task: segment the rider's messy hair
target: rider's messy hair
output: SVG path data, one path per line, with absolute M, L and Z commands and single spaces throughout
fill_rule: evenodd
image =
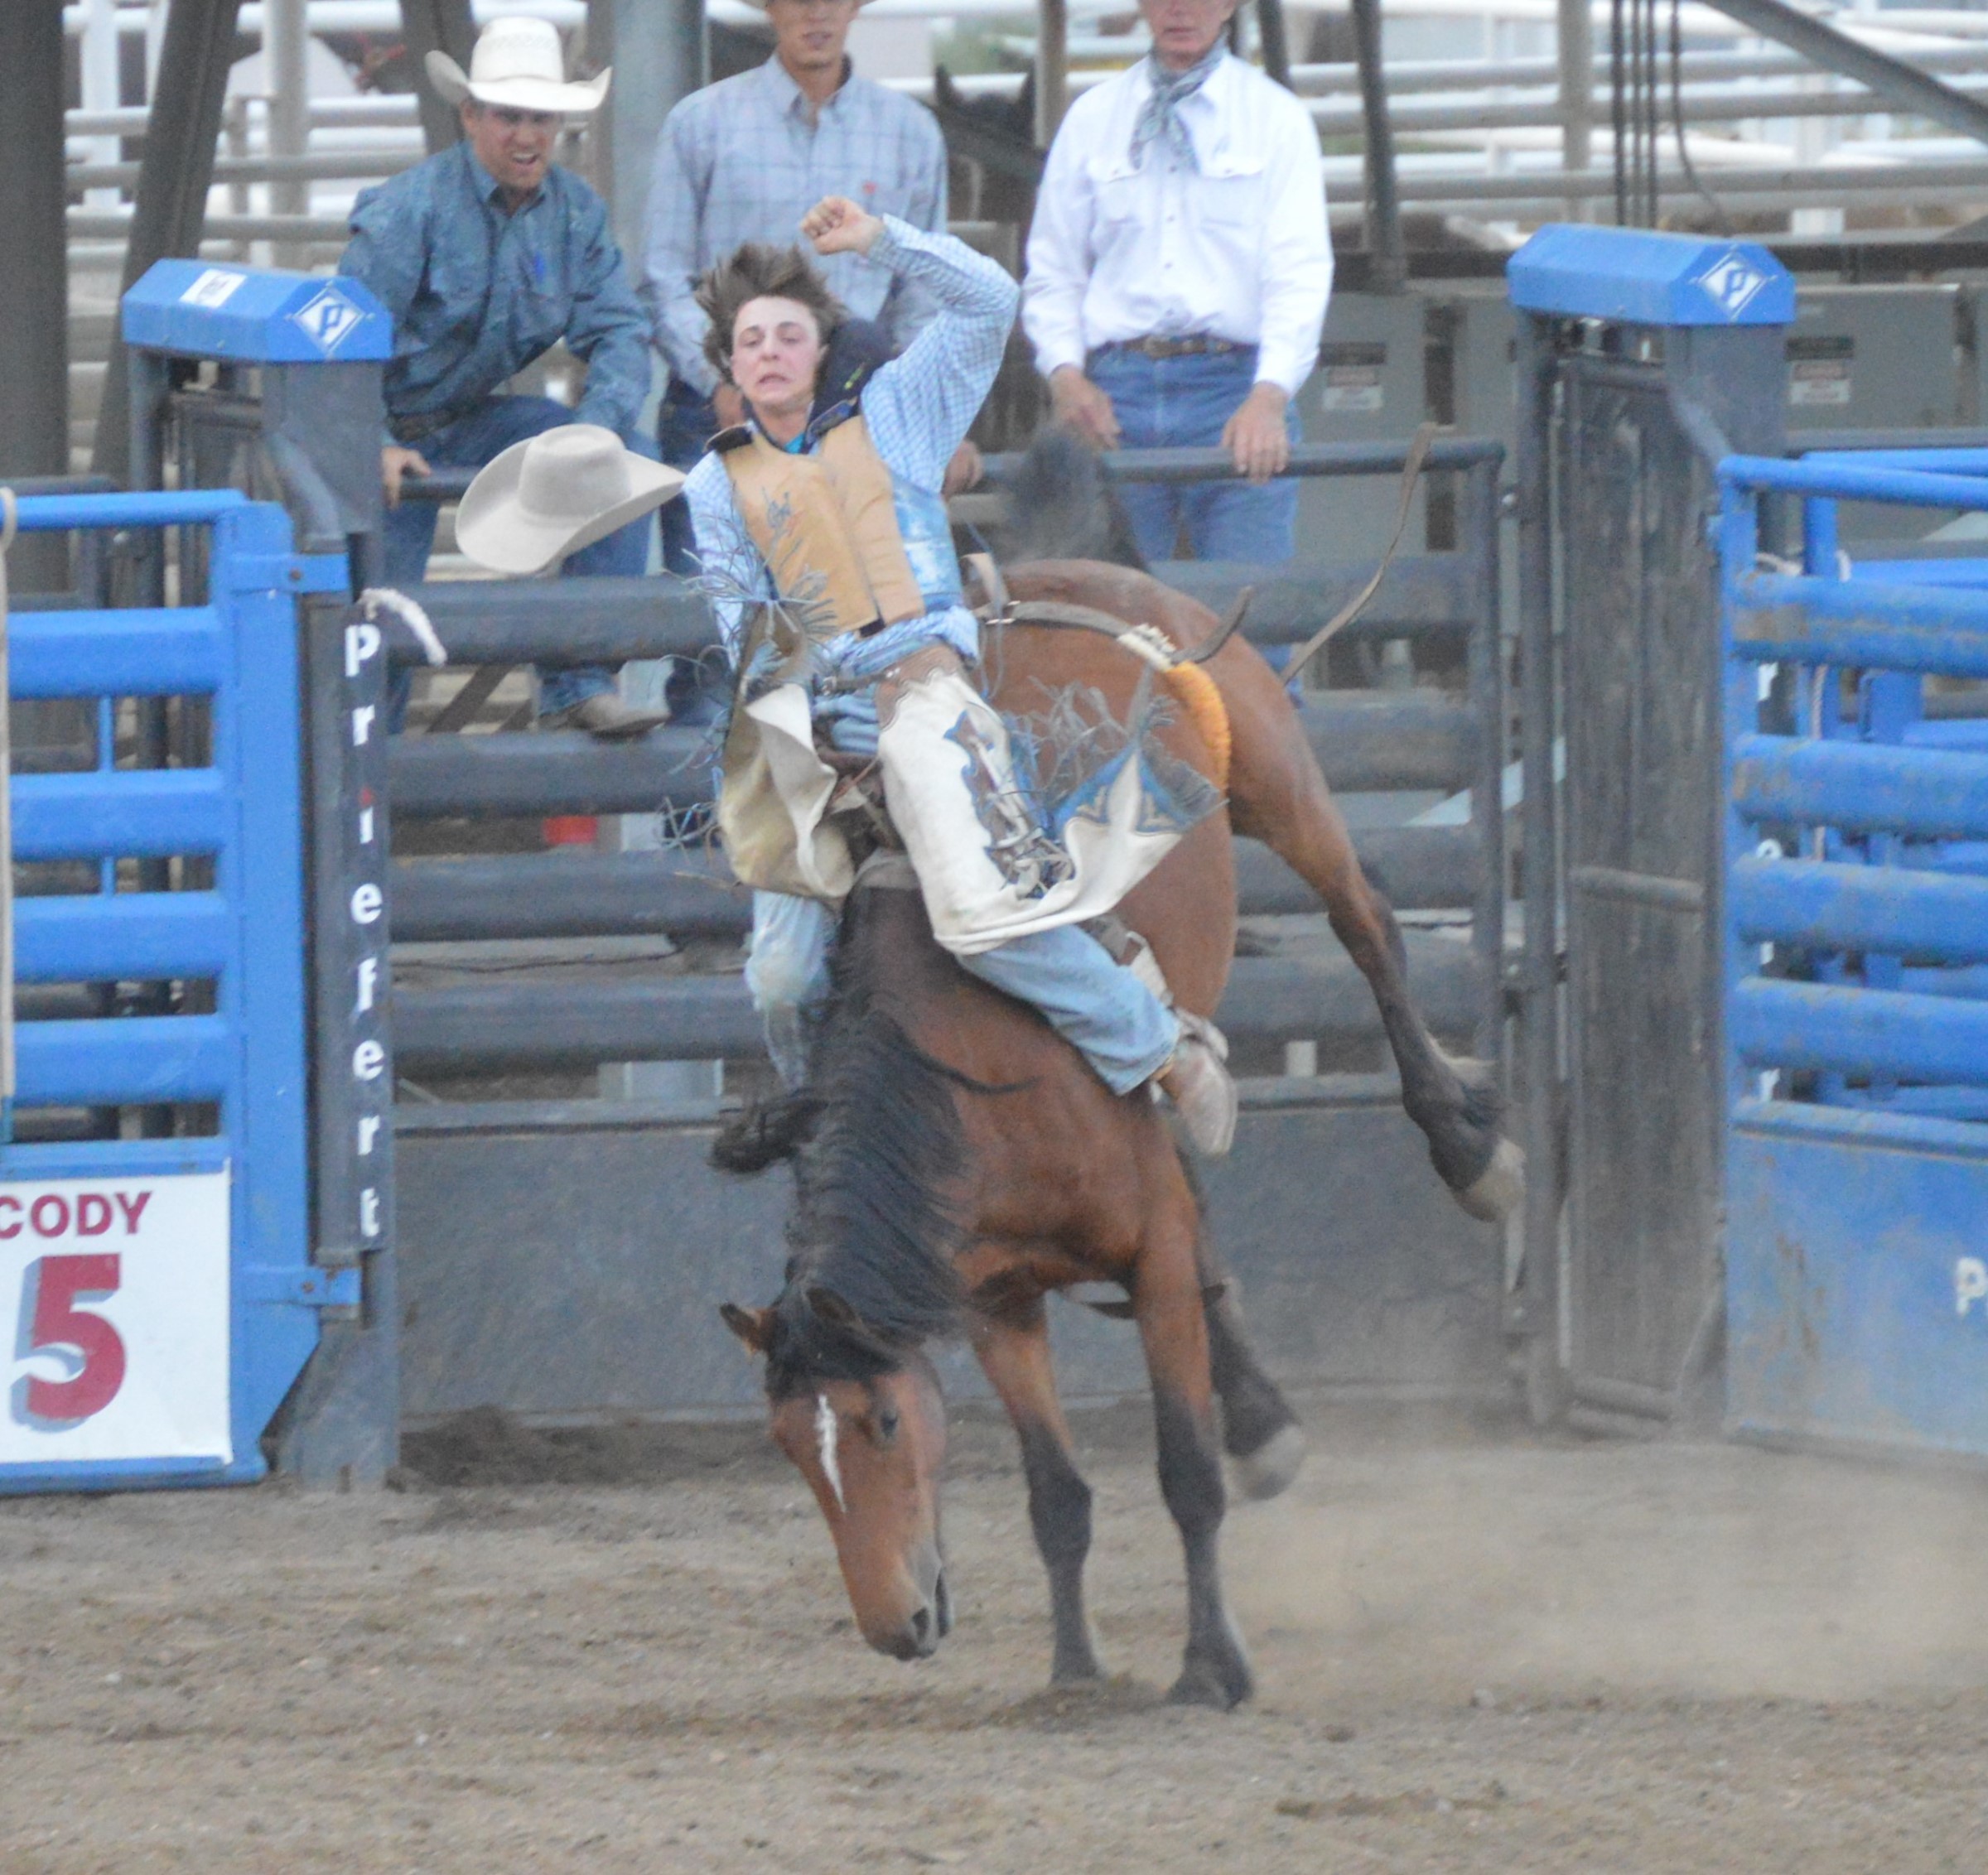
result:
M 703 349 L 707 362 L 728 383 L 734 330 L 739 312 L 751 300 L 769 296 L 798 301 L 814 316 L 824 344 L 848 316 L 820 273 L 799 248 L 748 241 L 705 273 L 696 287 L 695 301 L 709 319 Z

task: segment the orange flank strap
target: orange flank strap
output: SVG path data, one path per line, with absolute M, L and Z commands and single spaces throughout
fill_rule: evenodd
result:
M 1218 792 L 1227 794 L 1233 746 L 1231 724 L 1218 685 L 1201 664 L 1182 661 L 1170 664 L 1160 673 L 1197 729 L 1209 752 L 1214 770 L 1209 778 Z

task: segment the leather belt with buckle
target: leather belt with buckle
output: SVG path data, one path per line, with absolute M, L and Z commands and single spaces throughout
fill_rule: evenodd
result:
M 1136 352 L 1156 360 L 1194 355 L 1223 355 L 1252 349 L 1243 344 L 1208 335 L 1190 335 L 1178 336 L 1149 335 L 1140 339 L 1110 343 L 1098 349 L 1103 351 L 1121 350 Z

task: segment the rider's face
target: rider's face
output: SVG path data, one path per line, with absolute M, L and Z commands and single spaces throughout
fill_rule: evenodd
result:
M 764 296 L 750 301 L 739 311 L 734 326 L 731 369 L 734 381 L 762 421 L 804 415 L 813 401 L 824 345 L 814 313 L 799 301 L 779 296 Z

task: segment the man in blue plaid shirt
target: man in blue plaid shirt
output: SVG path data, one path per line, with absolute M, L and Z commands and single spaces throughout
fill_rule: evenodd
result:
M 694 93 L 673 108 L 658 141 L 648 206 L 645 296 L 669 377 L 658 419 L 663 461 L 686 470 L 696 465 L 714 432 L 736 425 L 744 415 L 736 389 L 721 378 L 703 354 L 707 320 L 695 301 L 697 280 L 746 242 L 792 243 L 805 214 L 825 196 L 842 196 L 929 233 L 945 230 L 948 186 L 944 142 L 929 111 L 907 97 L 854 75 L 845 46 L 861 0 L 766 0 L 776 51 L 763 65 Z M 826 256 L 820 266 L 831 289 L 852 316 L 879 324 L 890 351 L 900 353 L 937 311 L 929 291 L 861 253 Z M 697 571 L 688 513 L 675 504 L 662 515 L 665 565 L 679 574 Z M 977 455 L 964 444 L 948 470 L 949 488 L 978 479 Z

